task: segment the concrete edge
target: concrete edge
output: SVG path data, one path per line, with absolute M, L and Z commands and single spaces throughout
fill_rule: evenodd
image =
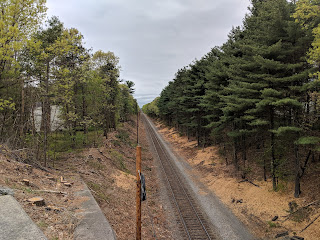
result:
M 25 211 L 17 200 L 11 195 L 2 195 L 0 198 L 0 239 L 21 240 L 47 240 L 44 234 Z
M 79 221 L 79 223 L 75 229 L 74 236 L 74 240 L 116 240 L 116 235 L 107 219 L 85 183 L 83 182 L 84 189 L 75 193 L 76 196 L 81 197 L 85 197 L 86 199 L 81 205 L 81 212 L 76 216 Z

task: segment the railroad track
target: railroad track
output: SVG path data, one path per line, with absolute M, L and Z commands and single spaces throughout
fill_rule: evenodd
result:
M 180 229 L 184 239 L 207 239 L 211 240 L 216 239 L 215 235 L 214 235 L 195 200 L 194 200 L 190 191 L 184 182 L 183 178 L 175 166 L 167 152 L 162 142 L 159 138 L 154 129 L 149 119 L 143 114 L 141 114 L 143 120 L 145 124 L 146 129 L 159 160 L 163 169 L 164 174 L 167 182 L 168 190 L 171 195 L 172 202 L 179 219 L 178 222 L 180 225 Z

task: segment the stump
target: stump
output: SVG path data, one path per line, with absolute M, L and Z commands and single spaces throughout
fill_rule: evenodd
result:
M 33 205 L 40 206 L 44 206 L 45 204 L 44 199 L 40 197 L 35 197 L 28 199 L 28 202 L 32 203 Z
M 22 182 L 23 183 L 27 186 L 30 186 L 30 181 L 27 179 L 23 179 Z

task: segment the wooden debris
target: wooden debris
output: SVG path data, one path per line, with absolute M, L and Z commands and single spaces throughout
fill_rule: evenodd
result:
M 58 194 L 67 195 L 67 192 L 58 191 L 48 190 L 32 190 L 35 192 L 40 192 L 53 193 Z
M 275 238 L 278 238 L 289 235 L 288 231 L 286 231 L 281 233 L 280 233 L 275 236 Z
M 45 204 L 44 199 L 40 197 L 34 197 L 27 200 L 27 201 L 33 204 L 33 205 L 40 206 L 44 206 Z
M 260 188 L 260 186 L 247 179 L 243 179 L 245 180 L 242 180 L 238 183 L 247 182 L 248 182 L 253 185 Z
M 276 221 L 279 217 L 278 216 L 274 216 L 272 219 L 272 221 Z
M 52 177 L 47 177 L 47 179 L 52 181 L 56 181 L 56 178 Z
M 301 233 L 305 230 L 317 220 L 320 216 L 319 214 L 315 219 L 314 219 L 304 228 L 299 232 Z
M 296 236 L 294 236 L 289 239 L 291 240 L 304 240 L 304 238 L 302 237 Z
M 68 182 L 64 180 L 63 176 L 60 177 L 60 182 L 62 183 L 66 183 Z
M 45 208 L 47 211 L 53 211 L 58 213 L 62 211 L 62 209 L 54 206 L 50 206 L 50 205 Z
M 30 186 L 30 181 L 27 179 L 23 179 L 21 182 L 25 184 L 26 186 Z
M 64 185 L 68 187 L 71 187 L 73 185 L 70 183 L 65 182 Z
M 320 202 L 320 200 L 316 200 L 318 201 L 314 201 L 296 210 L 292 212 L 288 215 L 287 216 L 283 216 L 283 217 L 287 217 L 283 220 L 283 222 L 289 219 L 291 215 L 295 214 L 297 212 L 310 206 L 316 204 Z

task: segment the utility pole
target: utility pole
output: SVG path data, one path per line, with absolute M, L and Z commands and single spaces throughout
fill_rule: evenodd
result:
M 140 179 L 141 167 L 141 146 L 138 145 L 136 149 L 136 183 L 137 187 L 136 192 L 136 240 L 141 240 L 141 183 Z
M 137 112 L 137 146 L 139 143 L 139 107 L 137 102 L 136 106 Z

